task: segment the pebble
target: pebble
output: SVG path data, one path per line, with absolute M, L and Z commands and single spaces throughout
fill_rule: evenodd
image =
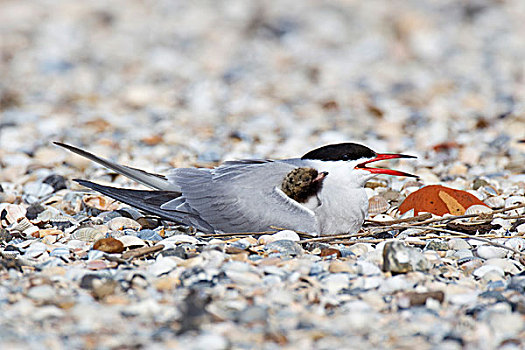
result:
M 476 251 L 476 255 L 484 259 L 500 258 L 504 258 L 509 252 L 508 250 L 503 248 L 492 246 L 487 245 L 483 245 L 478 247 Z
M 121 253 L 125 248 L 124 244 L 121 241 L 111 237 L 107 237 L 109 238 L 104 238 L 99 240 L 94 243 L 93 248 L 93 249 L 101 251 L 108 253 Z
M 301 246 L 295 242 L 290 240 L 278 240 L 265 245 L 265 249 L 269 255 L 278 256 L 283 258 L 286 257 L 290 257 L 299 256 L 303 254 L 303 250 Z
M 29 289 L 27 293 L 28 297 L 32 299 L 36 302 L 53 302 L 56 297 L 56 290 L 50 285 L 39 285 L 41 286 L 36 286 Z
M 295 232 L 290 230 L 283 230 L 271 235 L 263 235 L 258 239 L 258 243 L 261 244 L 267 244 L 275 241 L 282 240 L 299 241 L 300 239 L 299 235 Z
M 424 255 L 418 250 L 407 246 L 401 242 L 397 241 L 392 241 L 386 243 L 383 249 L 383 270 L 395 273 L 406 273 L 412 271 L 426 271 L 430 268 L 430 264 Z

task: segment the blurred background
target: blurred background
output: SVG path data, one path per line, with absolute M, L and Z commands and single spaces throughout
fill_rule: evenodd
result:
M 401 151 L 422 156 L 418 167 L 425 167 L 425 157 L 444 162 L 457 161 L 472 170 L 482 162 L 485 172 L 514 168 L 513 155 L 524 151 L 517 140 L 525 137 L 525 0 L 427 0 L 255 1 L 235 0 L 161 1 L 135 0 L 117 1 L 38 1 L 0 0 L 0 151 L 1 181 L 13 181 L 31 167 L 52 167 L 66 160 L 88 168 L 87 164 L 50 144 L 51 140 L 68 142 L 127 164 L 159 171 L 175 166 L 208 165 L 226 158 L 299 156 L 319 145 L 344 141 L 362 142 L 381 152 Z

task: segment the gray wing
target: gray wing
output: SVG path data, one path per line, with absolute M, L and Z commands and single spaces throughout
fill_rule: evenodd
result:
M 317 232 L 317 221 L 313 212 L 285 195 L 280 189 L 281 184 L 285 176 L 298 166 L 283 162 L 258 160 L 248 161 L 227 162 L 215 169 L 174 169 L 168 176 L 169 181 L 181 186 L 182 196 L 161 206 L 163 210 L 193 211 L 198 213 L 199 217 L 213 227 L 215 231 L 230 232 L 257 232 L 271 230 L 271 226 L 286 228 L 308 232 Z

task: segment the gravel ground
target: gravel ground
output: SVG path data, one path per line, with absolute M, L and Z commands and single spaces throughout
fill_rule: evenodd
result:
M 9 0 L 0 2 L 0 347 L 15 349 L 125 349 L 129 348 L 234 349 L 416 348 L 425 349 L 517 349 L 525 347 L 525 208 L 510 209 L 525 203 L 525 126 L 525 2 L 520 0 L 420 1 L 173 1 L 33 1 Z M 143 187 L 53 145 L 52 141 L 67 142 L 121 163 L 162 174 L 174 167 L 217 165 L 222 160 L 244 158 L 283 158 L 297 156 L 323 144 L 347 141 L 363 143 L 380 152 L 403 152 L 419 156 L 417 161 L 398 162 L 394 168 L 418 174 L 421 180 L 381 177 L 368 184 L 368 195 L 386 198 L 387 207 L 370 215 L 374 221 L 399 219 L 398 206 L 407 195 L 425 185 L 438 184 L 471 192 L 491 208 L 490 213 L 452 222 L 434 221 L 428 229 L 366 225 L 359 236 L 320 241 L 293 231 L 214 237 L 153 219 L 71 182 L 78 177 L 122 187 Z M 469 225 L 480 225 L 475 233 L 456 230 Z

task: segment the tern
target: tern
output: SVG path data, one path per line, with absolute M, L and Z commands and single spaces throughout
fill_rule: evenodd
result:
M 227 161 L 215 168 L 174 168 L 166 176 L 149 173 L 142 170 L 114 163 L 71 145 L 55 142 L 55 144 L 104 166 L 114 171 L 149 187 L 154 190 L 141 190 L 117 188 L 98 184 L 86 180 L 74 179 L 80 184 L 136 208 L 166 220 L 193 227 L 205 233 L 261 232 L 271 230 L 276 227 L 322 235 L 354 233 L 360 229 L 368 213 L 368 198 L 364 188 L 367 181 L 380 174 L 399 176 L 418 177 L 411 174 L 391 169 L 367 167 L 370 163 L 383 160 L 416 157 L 403 154 L 377 153 L 364 145 L 353 143 L 330 144 L 313 150 L 298 158 L 276 160 L 254 159 Z

